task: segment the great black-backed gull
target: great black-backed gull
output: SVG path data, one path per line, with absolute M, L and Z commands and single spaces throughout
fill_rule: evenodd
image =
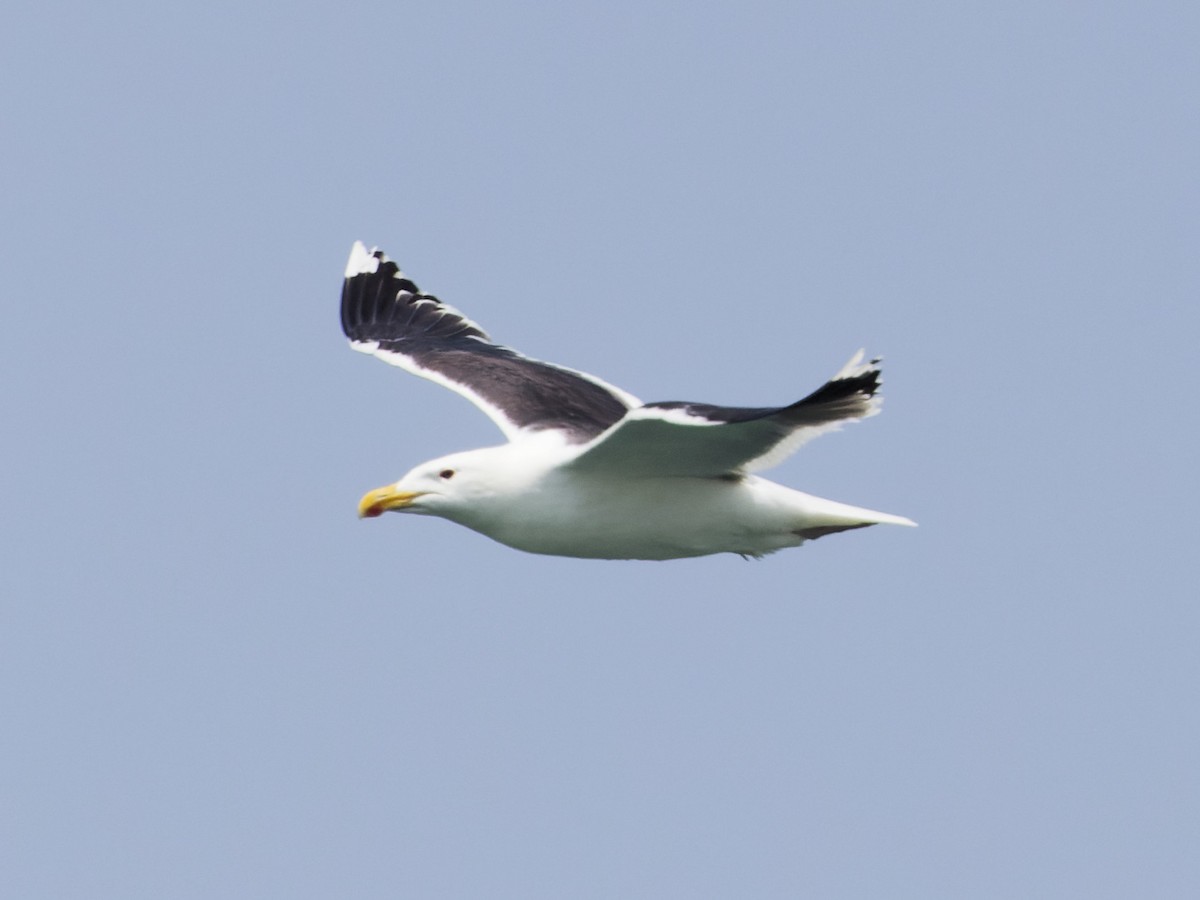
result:
M 463 394 L 492 419 L 508 439 L 507 444 L 448 455 L 417 466 L 393 484 L 366 493 L 358 509 L 363 518 L 396 511 L 445 517 L 511 547 L 534 553 L 589 558 L 662 560 L 728 552 L 755 558 L 832 533 L 883 523 L 914 525 L 908 518 L 851 506 L 802 493 L 750 474 L 777 463 L 810 438 L 879 411 L 880 360 L 865 361 L 862 350 L 822 387 L 793 405 L 774 408 L 738 408 L 686 402 L 643 403 L 633 396 L 590 375 L 530 358 L 493 342 L 483 330 L 456 309 L 423 292 L 383 253 L 355 242 L 346 268 L 341 310 L 342 325 L 352 347 Z

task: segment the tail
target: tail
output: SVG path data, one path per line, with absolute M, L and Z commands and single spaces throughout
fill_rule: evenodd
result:
M 804 540 L 811 540 L 830 534 L 867 527 L 878 524 L 890 524 L 917 527 L 917 523 L 906 517 L 891 514 L 806 495 L 809 500 L 801 524 L 793 530 L 794 534 Z

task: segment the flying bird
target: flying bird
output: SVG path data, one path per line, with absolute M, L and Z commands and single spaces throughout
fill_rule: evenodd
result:
M 728 552 L 753 559 L 830 534 L 877 524 L 915 525 L 907 518 L 843 504 L 796 491 L 752 474 L 775 464 L 811 438 L 879 411 L 880 362 L 858 353 L 822 387 L 787 407 L 745 408 L 686 402 L 645 403 L 594 376 L 531 358 L 492 341 L 482 328 L 456 309 L 423 292 L 382 252 L 355 242 L 346 268 L 341 303 L 342 327 L 353 348 L 463 394 L 497 424 L 508 443 L 452 454 L 418 465 L 393 484 L 368 492 L 359 503 L 360 518 L 392 511 L 442 517 L 526 552 L 584 558 L 665 560 Z

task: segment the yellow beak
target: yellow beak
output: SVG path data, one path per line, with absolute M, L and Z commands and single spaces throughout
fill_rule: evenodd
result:
M 387 511 L 403 509 L 411 505 L 415 498 L 422 496 L 424 492 L 409 492 L 396 490 L 394 486 L 389 486 L 370 491 L 359 502 L 358 513 L 360 518 L 375 517 Z

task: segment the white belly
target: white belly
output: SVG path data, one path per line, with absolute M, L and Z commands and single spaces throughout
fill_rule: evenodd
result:
M 822 501 L 753 476 L 738 480 L 683 478 L 646 478 L 617 482 L 608 478 L 578 477 L 568 480 L 559 478 L 511 497 L 498 499 L 493 509 L 481 509 L 461 523 L 512 547 L 534 553 L 593 558 L 659 560 L 727 552 L 756 556 L 802 543 L 804 538 L 795 532 L 804 525 L 805 500 Z

